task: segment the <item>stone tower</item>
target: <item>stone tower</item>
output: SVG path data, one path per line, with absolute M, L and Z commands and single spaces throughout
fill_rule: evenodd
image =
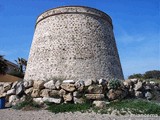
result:
M 107 79 L 114 78 L 123 79 L 123 75 L 119 57 L 115 41 L 113 30 L 112 20 L 108 15 L 101 11 L 93 8 L 81 6 L 65 6 L 49 10 L 41 14 L 38 18 L 36 22 L 35 31 L 29 57 L 25 76 L 24 80 L 45 80 L 57 78 L 66 79 L 83 80 L 90 79 L 94 79 L 92 80 L 103 78 Z

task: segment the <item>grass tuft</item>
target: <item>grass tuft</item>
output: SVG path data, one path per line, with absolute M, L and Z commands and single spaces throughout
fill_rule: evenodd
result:
M 90 109 L 91 108 L 91 104 L 87 103 L 83 104 L 74 104 L 70 103 L 64 104 L 55 104 L 51 103 L 53 104 L 50 103 L 46 105 L 48 105 L 48 108 L 47 109 L 52 112 L 55 113 L 70 112 L 76 112 L 77 111 L 84 112 Z

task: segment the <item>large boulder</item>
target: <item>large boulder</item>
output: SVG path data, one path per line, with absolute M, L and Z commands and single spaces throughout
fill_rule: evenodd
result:
M 39 89 L 40 90 L 44 88 L 44 83 L 46 83 L 42 80 L 35 80 L 33 86 L 34 89 Z
M 96 93 L 94 94 L 99 94 L 103 93 L 103 89 L 102 85 L 92 85 L 88 87 L 88 93 L 92 94 Z
M 24 93 L 25 89 L 22 81 L 18 83 L 16 87 L 16 95 L 20 96 Z
M 61 88 L 69 92 L 72 92 L 76 90 L 74 89 L 76 89 L 74 84 L 70 84 L 62 83 L 61 86 Z
M 126 97 L 126 92 L 120 89 L 116 90 L 112 89 L 111 88 L 108 92 L 107 96 L 109 100 L 124 99 L 122 98 Z
M 48 89 L 44 89 L 40 91 L 40 96 L 43 97 L 49 97 L 49 94 L 50 90 Z
M 86 80 L 85 79 L 84 83 L 86 87 L 92 85 L 93 81 L 90 79 Z
M 56 88 L 55 84 L 53 80 L 51 80 L 47 82 L 44 84 L 44 87 L 47 89 L 56 89 Z

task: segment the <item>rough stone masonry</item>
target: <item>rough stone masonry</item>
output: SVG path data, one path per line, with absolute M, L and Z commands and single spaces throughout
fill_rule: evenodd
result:
M 47 80 L 56 78 L 57 79 L 68 79 L 81 80 L 85 80 L 89 79 L 96 80 L 101 78 L 108 79 L 114 78 L 123 79 L 123 75 L 119 57 L 114 36 L 113 29 L 112 20 L 108 15 L 101 11 L 93 8 L 81 6 L 64 6 L 49 10 L 41 14 L 38 18 L 36 22 L 35 31 L 31 48 L 29 56 L 28 63 L 24 80 Z

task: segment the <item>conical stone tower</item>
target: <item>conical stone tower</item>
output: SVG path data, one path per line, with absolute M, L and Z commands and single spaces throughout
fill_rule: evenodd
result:
M 37 19 L 36 24 L 34 36 L 29 56 L 25 77 L 24 80 L 42 80 L 55 79 L 53 78 L 60 79 L 70 79 L 79 80 L 94 79 L 92 80 L 103 78 L 107 79 L 114 78 L 123 79 L 123 75 L 119 57 L 115 41 L 113 30 L 112 20 L 108 15 L 103 12 L 93 8 L 81 6 L 65 6 L 49 10 L 41 14 Z

